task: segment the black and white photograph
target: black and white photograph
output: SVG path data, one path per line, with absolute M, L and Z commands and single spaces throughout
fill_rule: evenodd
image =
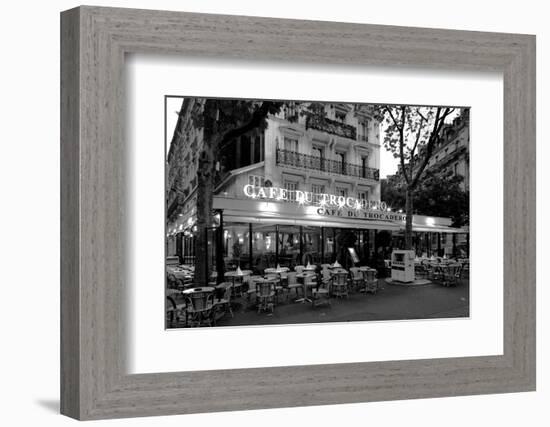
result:
M 458 318 L 469 316 L 469 107 L 449 106 L 388 105 L 310 101 L 208 98 L 165 96 L 166 137 L 166 328 L 320 323 L 325 322 Z

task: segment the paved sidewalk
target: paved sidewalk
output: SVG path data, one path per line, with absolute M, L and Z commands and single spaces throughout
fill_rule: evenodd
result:
M 380 278 L 379 283 L 380 289 L 376 295 L 371 294 L 353 293 L 347 299 L 331 298 L 331 307 L 325 306 L 314 308 L 309 304 L 293 303 L 292 298 L 287 302 L 282 302 L 274 308 L 274 313 L 257 313 L 255 308 L 247 305 L 244 299 L 235 300 L 234 317 L 226 316 L 217 322 L 217 326 L 227 326 L 289 324 L 328 322 L 392 320 L 448 318 L 469 317 L 469 285 L 468 280 L 464 280 L 455 287 L 444 287 L 437 283 L 419 286 L 390 285 Z

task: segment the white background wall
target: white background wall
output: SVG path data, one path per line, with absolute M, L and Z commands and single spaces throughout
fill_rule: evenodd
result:
M 2 63 L 0 85 L 1 131 L 0 179 L 2 203 L 0 213 L 0 262 L 2 350 L 0 354 L 3 371 L 1 378 L 2 409 L 0 416 L 3 425 L 21 425 L 62 426 L 73 422 L 58 415 L 59 347 L 59 11 L 78 5 L 75 1 L 39 2 L 5 2 L 2 12 Z M 95 1 L 99 5 L 310 19 L 537 34 L 538 76 L 538 230 L 539 264 L 538 273 L 538 391 L 534 393 L 448 398 L 315 407 L 110 421 L 109 425 L 212 425 L 241 426 L 314 424 L 318 426 L 351 425 L 465 426 L 483 424 L 504 426 L 527 425 L 541 426 L 549 424 L 550 376 L 548 368 L 549 332 L 548 290 L 544 287 L 549 275 L 542 270 L 546 255 L 550 255 L 542 243 L 548 231 L 543 212 L 548 206 L 546 181 L 550 179 L 548 168 L 543 169 L 549 148 L 542 143 L 550 137 L 542 119 L 550 114 L 548 92 L 550 31 L 544 2 L 531 0 L 490 2 L 465 0 L 457 2 L 395 0 L 390 3 L 343 0 L 336 2 L 281 0 L 266 2 L 250 0 L 126 1 Z

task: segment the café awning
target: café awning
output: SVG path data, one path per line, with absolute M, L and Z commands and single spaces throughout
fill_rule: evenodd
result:
M 451 227 L 447 226 L 439 225 L 430 226 L 422 224 L 423 225 L 417 225 L 413 223 L 413 232 L 428 232 L 451 233 L 467 233 L 468 231 L 467 229 Z M 404 226 L 402 226 L 401 229 L 404 230 Z
M 328 220 L 324 219 L 293 218 L 278 216 L 248 216 L 238 212 L 224 211 L 224 222 L 235 222 L 259 224 L 271 224 L 305 226 L 326 227 L 342 228 L 363 229 L 392 230 L 398 231 L 400 228 L 399 224 L 389 221 L 364 220 L 342 219 L 341 220 L 333 219 Z

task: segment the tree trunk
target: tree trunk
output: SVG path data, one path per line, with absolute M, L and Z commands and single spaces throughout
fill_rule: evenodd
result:
M 406 203 L 405 208 L 406 216 L 405 231 L 404 238 L 405 242 L 404 247 L 405 250 L 413 250 L 412 228 L 413 210 L 413 189 L 407 187 L 406 192 Z
M 197 177 L 196 212 L 196 223 L 197 229 L 195 235 L 196 240 L 195 255 L 195 264 L 194 279 L 196 284 L 200 286 L 207 286 L 210 275 L 210 271 L 212 266 L 208 265 L 208 228 L 212 227 L 213 219 L 212 205 L 213 199 L 214 174 L 213 159 L 214 157 L 211 143 L 205 143 L 203 150 L 199 157 Z

